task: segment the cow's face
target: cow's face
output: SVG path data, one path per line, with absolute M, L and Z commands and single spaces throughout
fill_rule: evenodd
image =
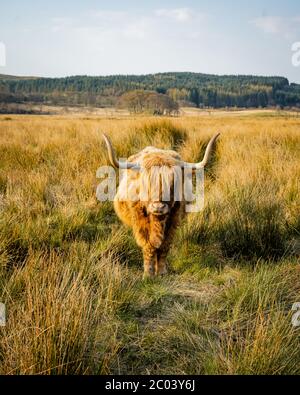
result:
M 148 215 L 151 214 L 159 217 L 168 215 L 170 212 L 172 207 L 172 203 L 170 202 L 164 202 L 156 201 L 154 202 L 149 202 L 146 206 L 146 210 Z
M 164 217 L 171 213 L 172 208 L 174 205 L 174 190 L 178 176 L 172 167 L 168 166 L 154 166 L 144 170 L 144 172 L 139 176 L 141 189 L 146 192 L 147 199 L 144 202 L 144 211 L 146 211 L 147 215 L 153 215 L 159 217 Z M 181 169 L 177 167 L 177 173 L 181 173 Z

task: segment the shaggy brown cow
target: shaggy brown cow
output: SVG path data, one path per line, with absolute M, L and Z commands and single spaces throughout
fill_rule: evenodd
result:
M 128 158 L 127 162 L 121 162 L 117 160 L 115 153 L 110 140 L 105 134 L 103 136 L 106 143 L 111 164 L 116 168 L 126 169 L 126 176 L 121 179 L 117 193 L 114 199 L 114 207 L 117 214 L 122 222 L 132 228 L 137 244 L 142 248 L 144 260 L 144 277 L 151 277 L 166 274 L 167 270 L 166 259 L 175 231 L 184 215 L 186 204 L 185 200 L 177 201 L 174 198 L 174 185 L 176 185 L 176 179 L 180 179 L 181 183 L 184 177 L 179 177 L 178 171 L 183 172 L 184 167 L 195 170 L 204 168 L 208 162 L 212 149 L 214 143 L 220 134 L 218 134 L 211 139 L 208 145 L 202 162 L 193 164 L 183 162 L 178 153 L 171 150 L 163 150 L 152 147 L 148 147 L 137 154 Z M 139 192 L 141 184 L 141 173 L 146 174 L 144 178 L 150 183 L 150 187 L 159 177 L 159 183 L 154 187 L 158 190 L 155 197 L 152 195 L 146 199 L 129 199 L 128 190 Z M 168 185 L 169 191 L 169 199 L 165 199 L 162 192 L 163 189 L 162 184 Z

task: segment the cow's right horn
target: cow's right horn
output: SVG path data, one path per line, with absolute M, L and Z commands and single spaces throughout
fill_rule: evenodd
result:
M 203 162 L 195 163 L 184 163 L 183 167 L 189 169 L 196 170 L 203 169 L 207 164 L 210 158 L 213 148 L 214 145 L 216 141 L 220 135 L 220 133 L 218 133 L 210 140 L 206 149 L 204 157 L 202 161 Z
M 138 164 L 125 161 L 124 162 L 120 161 L 116 158 L 116 155 L 114 149 L 110 140 L 108 136 L 104 134 L 103 133 L 103 137 L 107 147 L 109 159 L 112 166 L 116 168 L 125 169 L 127 169 L 140 170 L 140 166 Z

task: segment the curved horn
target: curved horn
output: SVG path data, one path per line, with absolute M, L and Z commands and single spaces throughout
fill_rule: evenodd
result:
M 187 163 L 185 162 L 183 166 L 185 168 L 193 169 L 195 170 L 203 168 L 206 166 L 210 158 L 212 152 L 213 146 L 215 142 L 220 135 L 220 133 L 218 133 L 211 139 L 207 146 L 204 157 L 202 161 L 198 163 Z
M 117 160 L 115 152 L 111 142 L 108 136 L 104 134 L 103 133 L 103 137 L 107 147 L 109 159 L 112 166 L 116 168 L 125 169 L 130 169 L 139 170 L 139 165 L 135 163 L 127 162 L 129 161 L 124 162 L 120 161 Z

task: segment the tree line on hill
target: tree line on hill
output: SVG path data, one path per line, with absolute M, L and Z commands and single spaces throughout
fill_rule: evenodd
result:
M 139 113 L 148 112 L 154 115 L 174 115 L 178 113 L 179 109 L 179 104 L 169 96 L 165 94 L 159 93 L 152 91 L 138 90 L 134 90 L 125 93 L 121 96 L 117 103 L 118 108 L 124 108 L 129 110 L 133 113 Z
M 159 114 L 171 111 L 177 111 L 179 106 L 191 105 L 201 108 L 224 108 L 228 107 L 253 108 L 273 106 L 288 107 L 300 107 L 300 84 L 290 84 L 286 78 L 282 77 L 232 76 L 220 76 L 195 73 L 163 73 L 137 76 L 131 75 L 120 75 L 101 77 L 78 76 L 62 78 L 20 78 L 5 76 L 0 77 L 0 102 L 5 103 L 15 102 L 20 103 L 30 102 L 57 105 L 75 106 L 80 105 L 99 107 L 108 107 L 115 106 L 126 107 L 135 112 L 148 111 Z

